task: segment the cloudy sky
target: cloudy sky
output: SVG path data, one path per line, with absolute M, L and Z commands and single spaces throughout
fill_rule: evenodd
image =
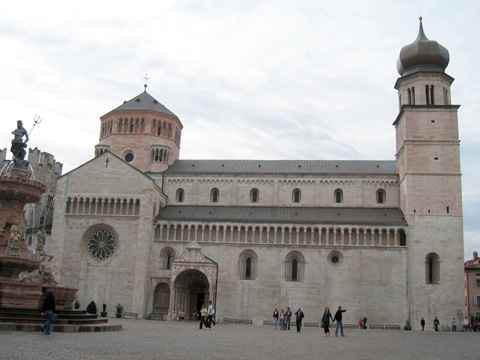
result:
M 67 171 L 91 158 L 99 135 L 99 117 L 143 90 L 144 74 L 149 73 L 149 92 L 181 118 L 184 125 L 181 158 L 279 159 L 394 159 L 394 130 L 392 123 L 398 112 L 397 96 L 393 86 L 398 75 L 395 65 L 400 48 L 416 38 L 418 27 L 418 16 L 422 15 L 427 36 L 440 42 L 449 49 L 451 60 L 447 72 L 456 79 L 452 89 L 452 103 L 463 105 L 459 110 L 462 151 L 463 190 L 465 218 L 465 255 L 470 258 L 473 248 L 480 249 L 480 187 L 476 186 L 480 173 L 477 166 L 480 132 L 476 115 L 480 113 L 480 74 L 478 70 L 480 1 L 341 1 L 327 2 L 315 0 L 284 1 L 172 0 L 116 2 L 102 1 L 26 1 L 0 2 L 0 94 L 2 109 L 0 144 L 7 146 L 17 119 L 23 119 L 29 131 L 36 113 L 45 120 L 33 131 L 31 144 L 55 155 Z

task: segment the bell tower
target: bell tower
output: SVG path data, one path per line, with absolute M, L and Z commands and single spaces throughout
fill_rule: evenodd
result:
M 457 113 L 459 106 L 451 104 L 451 86 L 454 79 L 445 72 L 449 62 L 449 51 L 437 42 L 426 37 L 420 17 L 419 32 L 415 41 L 401 49 L 397 65 L 400 76 L 396 81 L 395 88 L 398 92 L 399 104 L 399 113 L 393 124 L 396 130 L 396 155 L 400 186 L 400 204 L 409 226 L 408 259 L 408 313 L 414 327 L 423 316 L 429 325 L 437 316 L 441 323 L 450 323 L 453 317 L 462 322 L 463 302 L 463 225 L 460 156 L 460 145 Z
M 183 126 L 179 118 L 147 92 L 147 84 L 144 91 L 101 117 L 100 137 L 99 142 L 95 147 L 95 157 L 108 150 L 115 154 L 130 164 L 145 172 L 161 172 L 165 170 L 178 159 L 180 149 L 181 133 Z

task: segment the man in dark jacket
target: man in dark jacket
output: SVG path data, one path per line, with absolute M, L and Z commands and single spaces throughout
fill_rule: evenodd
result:
M 335 337 L 336 335 L 338 338 L 339 329 L 342 337 L 344 336 L 343 324 L 342 319 L 343 318 L 342 313 L 347 311 L 343 309 L 339 306 L 336 312 L 334 317 L 334 321 L 336 321 L 336 326 Z
M 304 313 L 300 307 L 296 312 L 295 314 L 296 318 L 296 323 L 297 333 L 299 333 L 301 332 L 303 317 L 304 319 Z
M 41 310 L 42 315 L 46 317 L 43 326 L 43 331 L 45 335 L 50 335 L 52 322 L 53 323 L 56 317 L 55 312 L 55 298 L 53 293 L 51 290 L 47 290 L 40 310 Z

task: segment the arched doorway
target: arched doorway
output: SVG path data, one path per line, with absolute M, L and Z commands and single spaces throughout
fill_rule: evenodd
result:
M 208 302 L 209 298 L 209 283 L 205 274 L 198 270 L 190 269 L 182 272 L 175 278 L 174 287 L 175 295 L 174 300 L 175 306 L 174 310 L 178 319 L 192 320 L 196 320 L 201 308 L 203 304 Z
M 168 284 L 164 283 L 161 283 L 156 286 L 154 293 L 153 310 L 152 315 L 163 320 L 167 318 L 169 308 L 170 296 L 170 289 Z

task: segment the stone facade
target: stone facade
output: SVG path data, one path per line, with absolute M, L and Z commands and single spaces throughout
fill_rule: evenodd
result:
M 29 247 L 33 252 L 36 249 L 39 236 L 44 238 L 40 240 L 48 242 L 51 236 L 52 229 L 55 195 L 57 180 L 62 174 L 62 164 L 56 161 L 53 155 L 46 152 L 42 152 L 37 148 L 28 150 L 28 160 L 32 169 L 34 178 L 46 186 L 46 191 L 42 195 L 39 201 L 34 204 L 27 204 L 24 209 L 25 215 L 25 237 Z
M 430 325 L 436 315 L 445 324 L 455 317 L 463 319 L 463 232 L 457 106 L 451 104 L 450 86 L 453 79 L 435 66 L 414 71 L 405 65 L 395 86 L 399 95 L 400 111 L 394 123 L 396 134 L 396 159 L 391 161 L 345 161 L 179 160 L 180 136 L 183 125 L 175 115 L 145 91 L 102 117 L 100 141 L 96 148 L 96 157 L 60 178 L 57 185 L 53 238 L 48 247 L 62 270 L 62 282 L 79 288 L 80 303 L 87 304 L 91 299 L 112 309 L 118 303 L 144 317 L 160 319 L 191 319 L 207 299 L 217 304 L 217 318 L 258 324 L 270 319 L 273 307 L 302 307 L 312 321 L 318 321 L 324 306 L 348 308 L 344 321 L 352 324 L 365 315 L 371 324 L 401 326 L 408 320 L 417 323 L 422 316 Z
M 474 252 L 471 260 L 466 261 L 464 265 L 465 273 L 465 315 L 469 320 L 474 319 L 480 322 L 480 259 L 478 256 L 478 252 Z

